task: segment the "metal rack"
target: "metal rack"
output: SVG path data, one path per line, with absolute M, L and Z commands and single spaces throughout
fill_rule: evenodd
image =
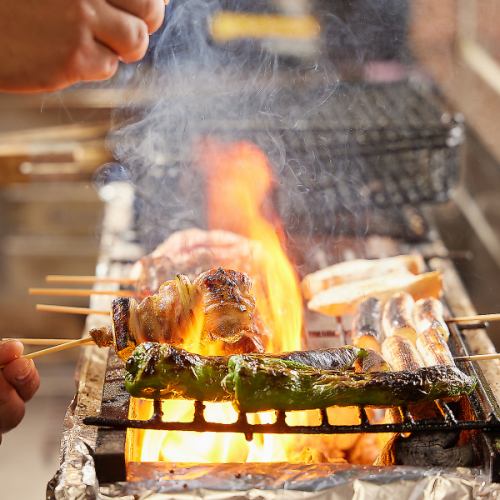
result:
M 186 102 L 172 102 L 172 121 L 179 119 L 179 128 L 173 132 L 170 125 L 162 143 L 158 163 L 128 165 L 129 158 L 122 159 L 137 187 L 137 201 L 141 218 L 146 213 L 149 223 L 174 224 L 167 232 L 194 225 L 204 226 L 203 178 L 198 172 L 194 175 L 192 152 L 201 137 L 210 136 L 225 141 L 250 141 L 262 149 L 269 158 L 276 175 L 276 206 L 282 218 L 292 232 L 323 233 L 328 230 L 338 235 L 354 235 L 379 234 L 421 242 L 427 234 L 422 217 L 414 230 L 400 209 L 417 211 L 421 204 L 446 202 L 459 177 L 459 152 L 464 129 L 458 117 L 444 111 L 438 95 L 428 86 L 405 81 L 388 84 L 360 83 L 342 83 L 319 89 L 311 85 L 296 89 L 282 88 L 266 102 L 262 96 L 242 96 L 237 92 L 223 98 L 213 97 L 215 103 L 212 109 L 206 96 Z M 146 234 L 140 239 L 148 242 L 158 234 Z M 243 109 L 248 102 L 255 102 L 255 109 Z

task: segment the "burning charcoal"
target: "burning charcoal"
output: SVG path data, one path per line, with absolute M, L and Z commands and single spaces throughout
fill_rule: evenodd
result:
M 432 432 L 430 433 L 415 433 L 408 437 L 397 436 L 392 444 L 394 448 L 395 465 L 409 465 L 425 467 L 433 466 L 448 467 L 459 467 L 470 466 L 474 464 L 475 459 L 473 447 L 471 441 L 463 445 L 458 445 L 459 434 L 450 432 Z

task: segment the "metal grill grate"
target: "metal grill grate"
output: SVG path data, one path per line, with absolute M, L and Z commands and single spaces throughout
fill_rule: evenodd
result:
M 443 110 L 439 98 L 430 88 L 407 82 L 389 84 L 339 84 L 331 88 L 316 91 L 306 88 L 280 90 L 270 104 L 246 96 L 244 101 L 255 101 L 255 111 L 241 113 L 240 95 L 236 92 L 228 97 L 223 119 L 217 110 L 207 109 L 206 98 L 195 99 L 180 107 L 197 124 L 192 128 L 181 121 L 176 136 L 165 136 L 164 153 L 157 162 L 147 166 L 147 175 L 141 175 L 143 165 L 130 165 L 130 170 L 137 187 L 137 202 L 140 207 L 139 214 L 156 227 L 172 223 L 167 232 L 194 225 L 204 226 L 203 179 L 192 164 L 193 145 L 203 136 L 214 136 L 226 141 L 245 140 L 256 144 L 268 155 L 276 173 L 276 205 L 290 232 L 323 233 L 327 231 L 336 235 L 353 235 L 380 234 L 417 240 L 426 237 L 425 228 L 420 227 L 413 231 L 400 209 L 417 208 L 420 204 L 446 202 L 458 180 L 459 151 L 463 130 L 459 120 Z M 144 233 L 140 240 L 149 242 L 153 236 Z M 146 232 L 149 226 L 141 219 L 139 227 Z
M 359 413 L 360 423 L 349 425 L 333 425 L 329 423 L 326 410 L 321 410 L 321 425 L 287 425 L 286 420 L 286 413 L 281 411 L 277 412 L 275 424 L 250 424 L 246 414 L 240 413 L 237 422 L 226 424 L 206 421 L 203 413 L 205 405 L 197 400 L 194 404 L 194 419 L 190 422 L 176 422 L 164 421 L 161 406 L 161 401 L 155 399 L 154 404 L 155 411 L 149 420 L 137 420 L 114 418 L 109 418 L 104 416 L 88 417 L 84 419 L 84 424 L 121 429 L 129 428 L 174 431 L 208 432 L 229 433 L 241 433 L 251 440 L 254 434 L 336 434 L 430 432 L 434 431 L 453 432 L 464 430 L 500 431 L 500 422 L 494 412 L 485 420 L 462 420 L 456 417 L 454 412 L 448 404 L 438 400 L 435 404 L 443 419 L 416 420 L 409 408 L 399 408 L 402 418 L 402 423 L 370 423 L 365 407 L 359 407 Z

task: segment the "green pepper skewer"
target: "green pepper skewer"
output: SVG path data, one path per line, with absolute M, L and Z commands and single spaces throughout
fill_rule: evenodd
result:
M 305 365 L 307 351 L 277 355 L 247 354 L 243 355 L 204 357 L 165 344 L 145 343 L 137 347 L 128 362 L 125 383 L 126 388 L 132 396 L 146 398 L 175 399 L 191 399 L 203 401 L 231 401 L 240 411 L 253 412 L 273 409 L 286 411 L 325 408 L 331 406 L 371 405 L 376 406 L 396 406 L 468 394 L 474 389 L 475 381 L 455 367 L 441 366 L 421 368 L 415 371 L 360 373 L 324 370 Z M 367 351 L 347 346 L 342 351 L 353 349 L 356 354 L 351 364 L 367 355 Z M 316 354 L 322 353 L 335 359 L 336 350 L 309 351 Z
M 178 398 L 211 401 L 225 401 L 233 399 L 222 387 L 222 381 L 228 374 L 228 362 L 231 356 L 201 356 L 166 344 L 152 343 L 141 343 L 133 352 L 126 365 L 127 369 L 125 380 L 126 389 L 133 396 L 150 398 L 159 397 L 166 399 Z M 306 351 L 297 351 L 275 355 L 267 354 L 249 354 L 241 355 L 248 359 L 260 359 L 265 358 L 282 359 L 322 369 L 342 371 L 362 366 L 364 359 L 370 359 L 368 351 L 352 346 L 345 346 L 337 348 Z
M 256 412 L 274 409 L 288 411 L 326 408 L 332 406 L 344 406 L 363 405 L 380 407 L 397 406 L 468 394 L 474 389 L 475 381 L 455 367 L 447 366 L 437 366 L 421 368 L 415 371 L 359 373 L 343 373 L 319 370 L 302 365 L 292 364 L 285 360 L 267 359 L 247 359 L 240 355 L 233 355 L 229 361 L 229 372 L 223 383 L 227 392 L 232 394 L 235 406 L 242 412 Z

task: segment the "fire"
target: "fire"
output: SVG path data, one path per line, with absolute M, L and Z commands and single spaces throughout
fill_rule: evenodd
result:
M 262 251 L 255 266 L 259 268 L 258 275 L 253 277 L 257 285 L 254 289 L 258 310 L 270 332 L 270 341 L 267 351 L 274 352 L 297 350 L 302 348 L 302 300 L 297 278 L 294 270 L 286 255 L 282 243 L 282 230 L 279 220 L 265 204 L 273 186 L 272 172 L 266 156 L 259 148 L 248 142 L 235 143 L 224 145 L 211 140 L 204 143 L 201 160 L 203 168 L 207 174 L 208 220 L 210 228 L 225 229 L 245 236 L 259 243 Z
M 273 188 L 273 179 L 269 163 L 263 152 L 253 144 L 246 142 L 223 144 L 210 139 L 204 142 L 200 152 L 199 163 L 207 179 L 208 219 L 210 228 L 228 230 L 243 235 L 256 242 L 261 250 L 255 263 L 254 290 L 258 310 L 269 332 L 266 348 L 269 353 L 303 349 L 302 302 L 297 277 L 284 249 L 281 225 L 267 203 Z M 191 433 L 129 430 L 127 438 L 127 461 L 154 461 L 207 463 L 222 462 L 315 462 L 335 459 L 340 439 L 334 436 L 315 438 L 305 436 L 259 435 L 248 443 L 242 435 L 207 433 Z M 192 401 L 165 401 L 163 405 L 164 415 L 171 420 L 189 421 L 193 415 Z M 236 421 L 237 414 L 229 403 L 206 404 L 205 416 L 207 420 L 227 423 Z M 152 413 L 152 404 L 147 401 L 131 400 L 130 418 L 148 418 Z M 319 424 L 319 412 L 294 412 L 287 417 L 290 424 Z M 213 345 L 209 347 L 196 342 L 199 332 L 194 332 L 188 344 L 191 349 L 202 354 L 215 354 Z M 273 411 L 251 416 L 255 422 L 272 423 L 275 417 Z

